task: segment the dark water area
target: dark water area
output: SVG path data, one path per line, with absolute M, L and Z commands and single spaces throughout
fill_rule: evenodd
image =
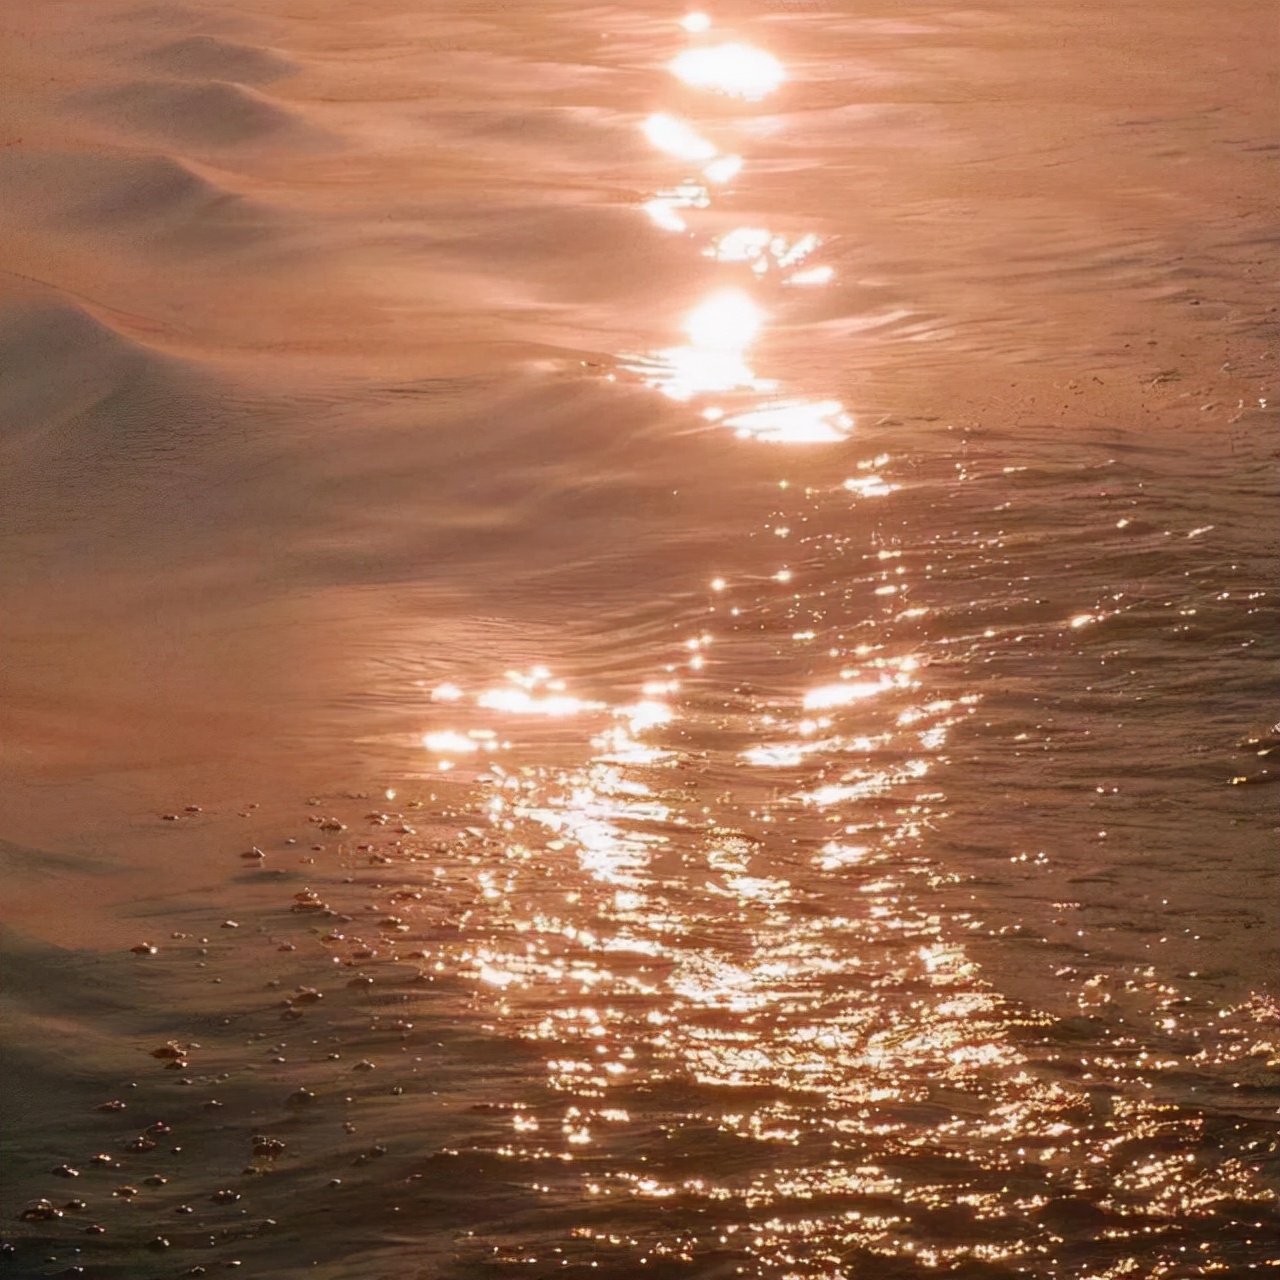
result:
M 0 1274 L 142 1280 L 205 1274 L 369 1280 L 481 1277 L 1062 1278 L 1240 1276 L 1280 1265 L 1277 728 L 1277 31 L 1270 6 L 748 3 L 701 11 L 665 6 L 104 3 L 34 6 L 0 15 L 0 1013 L 4 1042 Z

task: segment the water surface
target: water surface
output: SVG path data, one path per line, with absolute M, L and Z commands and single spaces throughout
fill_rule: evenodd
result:
M 155 1278 L 240 1268 L 254 1276 L 1084 1277 L 1239 1275 L 1275 1264 L 1278 1045 L 1274 765 L 1276 739 L 1275 26 L 1264 5 L 839 6 L 736 3 L 698 15 L 665 5 L 148 5 L 51 4 L 7 19 L 2 145 L 0 625 L 7 1266 L 13 1275 Z

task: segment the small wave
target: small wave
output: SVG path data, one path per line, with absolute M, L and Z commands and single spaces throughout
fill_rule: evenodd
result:
M 135 235 L 149 252 L 168 243 L 185 250 L 227 248 L 258 240 L 269 232 L 275 217 L 269 210 L 228 190 L 170 156 L 60 151 L 31 152 L 14 149 L 0 154 L 0 182 L 11 195 L 10 214 L 27 218 L 35 216 L 64 230 Z
M 163 80 L 131 82 L 105 92 L 82 97 L 78 101 L 104 123 L 137 132 L 168 138 L 186 145 L 224 147 L 275 141 L 296 145 L 317 144 L 325 135 L 279 102 L 242 85 L 219 81 L 200 84 Z
M 298 69 L 296 63 L 270 50 L 206 35 L 195 35 L 169 42 L 142 54 L 140 61 L 155 69 L 174 76 L 229 81 L 245 84 L 266 83 L 294 73 Z

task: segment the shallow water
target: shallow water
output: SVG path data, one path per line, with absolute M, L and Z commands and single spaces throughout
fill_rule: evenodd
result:
M 877 7 L 731 4 L 700 25 L 669 6 L 321 4 L 302 12 L 271 0 L 257 7 L 61 3 L 6 17 L 0 280 L 0 738 L 6 1084 L 3 1212 L 8 1274 L 155 1278 L 239 1268 L 248 1276 L 1183 1277 L 1258 1271 L 1277 1259 L 1276 741 L 1275 32 L 1264 5 Z

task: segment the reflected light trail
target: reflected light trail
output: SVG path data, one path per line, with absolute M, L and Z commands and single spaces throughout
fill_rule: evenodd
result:
M 838 401 L 831 400 L 810 402 L 797 400 L 773 403 L 751 411 L 727 417 L 722 421 L 742 436 L 749 436 L 766 442 L 797 443 L 817 443 L 838 441 L 847 438 L 853 426 L 853 420 Z
M 743 291 L 731 289 L 713 295 L 697 307 L 686 318 L 684 329 L 694 345 L 705 350 L 741 353 L 757 336 L 764 317 L 762 310 Z
M 741 290 L 729 289 L 712 295 L 686 316 L 683 327 L 690 340 L 688 345 L 662 350 L 651 357 L 626 366 L 673 399 L 684 401 L 698 394 L 746 389 L 766 392 L 773 385 L 757 378 L 744 359 L 745 351 L 757 334 L 764 318 L 762 310 Z
M 681 159 L 692 161 L 711 161 L 718 156 L 717 148 L 685 122 L 665 113 L 656 113 L 645 120 L 641 127 L 652 145 L 665 153 Z
M 702 170 L 702 175 L 710 181 L 717 184 L 728 182 L 740 172 L 743 162 L 739 155 L 727 154 L 718 157 L 710 162 Z
M 818 687 L 805 693 L 802 705 L 807 710 L 816 710 L 848 705 L 853 702 L 876 696 L 885 691 L 894 687 L 894 682 L 887 678 L 881 678 L 878 682 L 846 682 Z
M 683 82 L 693 88 L 713 91 L 748 101 L 757 101 L 775 91 L 787 76 L 781 63 L 769 53 L 746 44 L 734 43 L 686 50 L 676 56 L 668 65 L 671 72 Z
M 601 709 L 604 704 L 584 700 L 565 694 L 549 694 L 536 697 L 524 689 L 490 689 L 477 696 L 477 705 L 490 709 L 517 714 L 530 714 L 557 717 L 573 716 L 583 711 Z

